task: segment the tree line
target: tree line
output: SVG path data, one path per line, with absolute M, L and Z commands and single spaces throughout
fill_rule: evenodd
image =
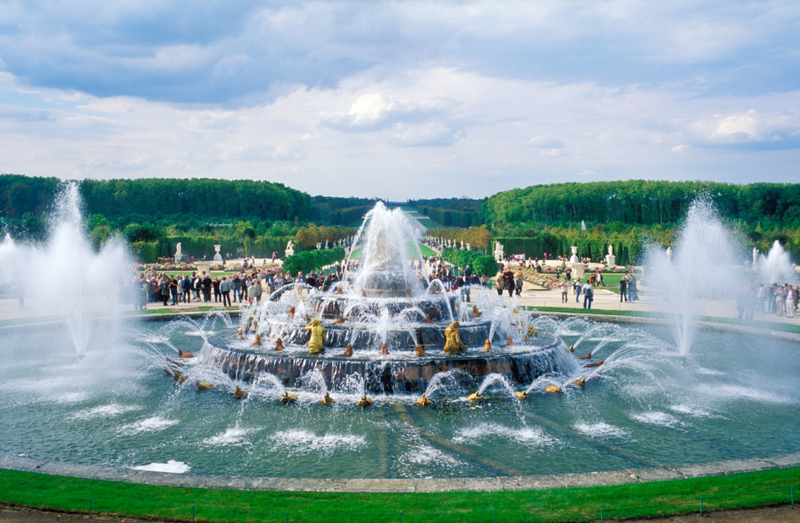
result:
M 752 223 L 761 222 L 765 225 L 796 227 L 800 224 L 800 184 L 759 183 L 740 185 L 725 183 L 693 181 L 679 182 L 632 180 L 619 182 L 566 183 L 534 186 L 497 193 L 483 202 L 480 212 L 482 222 L 494 226 L 521 222 L 550 223 L 588 222 L 601 223 L 617 222 L 640 225 L 675 224 L 683 220 L 690 205 L 701 194 L 712 199 L 717 209 L 724 218 Z

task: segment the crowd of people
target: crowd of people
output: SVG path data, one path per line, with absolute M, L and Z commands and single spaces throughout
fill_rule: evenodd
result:
M 259 269 L 250 265 L 249 271 L 244 269 L 238 274 L 212 277 L 204 271 L 188 273 L 184 275 L 173 275 L 152 273 L 139 275 L 134 281 L 134 289 L 138 292 L 133 306 L 137 310 L 146 309 L 148 303 L 156 303 L 161 302 L 162 306 L 173 306 L 183 303 L 199 302 L 220 304 L 226 306 L 247 301 L 248 304 L 260 301 L 264 293 L 270 294 L 288 284 L 298 282 L 323 291 L 329 290 L 332 285 L 339 281 L 341 270 L 332 271 L 327 275 L 316 274 L 313 270 L 306 275 L 299 271 L 296 275 L 272 267 Z
M 797 310 L 800 299 L 800 285 L 793 286 L 787 283 L 782 284 L 774 283 L 769 285 L 750 283 L 737 296 L 737 314 L 740 319 L 752 319 L 755 312 L 793 318 Z

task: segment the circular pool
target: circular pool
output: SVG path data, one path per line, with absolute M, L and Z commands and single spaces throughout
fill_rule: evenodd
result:
M 0 453 L 111 467 L 144 467 L 167 463 L 176 472 L 270 477 L 371 478 L 479 477 L 617 470 L 757 457 L 800 451 L 800 390 L 795 381 L 800 371 L 795 343 L 759 333 L 750 334 L 714 329 L 700 330 L 688 358 L 680 357 L 665 326 L 625 325 L 574 318 L 532 317 L 532 324 L 573 346 L 577 357 L 593 352 L 592 361 L 606 360 L 584 387 L 568 385 L 570 369 L 555 369 L 522 386 L 493 373 L 477 377 L 442 372 L 430 394 L 433 406 L 419 407 L 416 393 L 373 394 L 371 408 L 357 407 L 364 383 L 345 379 L 332 390 L 334 405 L 319 404 L 323 385 L 312 371 L 302 376 L 291 390 L 299 399 L 288 406 L 278 401 L 284 388 L 267 374 L 251 381 L 238 380 L 209 360 L 205 339 L 234 328 L 222 314 L 198 320 L 138 321 L 115 327 L 96 324 L 84 357 L 78 357 L 65 327 L 57 325 L 5 329 L 0 356 L 0 416 L 5 426 L 0 435 Z M 178 349 L 198 355 L 182 367 L 188 379 L 181 384 L 163 370 L 166 356 L 174 360 Z M 215 383 L 214 389 L 198 391 L 195 380 Z M 481 388 L 484 401 L 470 402 L 466 397 Z M 560 395 L 543 392 L 551 384 L 562 385 Z M 232 394 L 237 386 L 250 392 L 240 400 Z M 523 402 L 513 393 L 531 389 Z

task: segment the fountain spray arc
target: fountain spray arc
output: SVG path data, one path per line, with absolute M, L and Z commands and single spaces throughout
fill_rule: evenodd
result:
M 669 258 L 663 249 L 653 246 L 648 247 L 646 256 L 647 274 L 647 286 L 662 297 L 664 310 L 673 317 L 673 335 L 680 357 L 687 358 L 696 333 L 700 305 L 702 298 L 732 296 L 742 283 L 733 267 L 738 259 L 734 241 L 722 222 L 709 197 L 700 197 L 692 203 L 675 245 L 673 257 Z
M 17 243 L 7 236 L 0 245 L 0 277 L 3 283 L 24 287 L 25 307 L 31 315 L 64 317 L 77 355 L 83 356 L 90 341 L 93 316 L 98 315 L 111 319 L 112 328 L 117 328 L 119 317 L 117 303 L 129 300 L 124 294 L 129 285 L 131 260 L 124 242 L 116 239 L 109 240 L 99 252 L 95 252 L 86 237 L 81 210 L 82 203 L 77 183 L 71 182 L 64 184 L 55 201 L 55 208 L 49 223 L 49 239 L 42 245 Z

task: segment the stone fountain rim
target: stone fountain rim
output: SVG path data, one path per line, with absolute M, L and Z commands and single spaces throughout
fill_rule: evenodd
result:
M 134 469 L 75 464 L 58 461 L 0 454 L 0 469 L 69 477 L 168 487 L 183 487 L 228 490 L 301 492 L 378 493 L 423 493 L 469 491 L 491 492 L 619 485 L 709 477 L 795 467 L 800 466 L 800 452 L 763 457 L 660 467 L 578 473 L 472 478 L 414 478 L 406 479 L 356 478 L 352 479 L 247 477 L 238 476 L 190 474 L 144 471 Z
M 408 479 L 386 478 L 281 478 L 169 473 L 69 463 L 58 461 L 0 454 L 0 469 L 39 473 L 49 475 L 141 484 L 154 486 L 259 491 L 367 493 L 423 493 L 469 491 L 483 491 L 488 492 L 619 485 L 708 477 L 795 467 L 800 467 L 800 452 L 762 457 L 649 468 L 558 474 L 461 478 L 412 478 Z M 542 315 L 561 317 L 583 316 L 593 320 L 621 323 L 641 323 L 670 324 L 666 319 L 578 313 L 554 313 L 535 311 Z M 775 337 L 800 342 L 800 334 L 746 326 L 699 321 L 700 327 L 743 332 L 767 333 Z M 157 314 L 138 318 L 147 321 L 206 316 L 207 312 Z M 14 324 L 0 327 L 0 332 L 7 329 L 64 323 L 59 321 L 50 320 L 38 323 Z M 239 315 L 239 311 L 230 311 L 231 316 Z

